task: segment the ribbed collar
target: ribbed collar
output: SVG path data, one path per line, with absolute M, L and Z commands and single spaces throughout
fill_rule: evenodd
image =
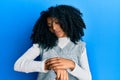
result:
M 70 38 L 66 37 L 62 37 L 64 38 L 59 38 L 58 41 L 58 45 L 60 48 L 64 48 L 70 41 Z

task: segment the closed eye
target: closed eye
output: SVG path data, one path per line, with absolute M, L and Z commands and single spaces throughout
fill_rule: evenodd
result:
M 55 21 L 55 24 L 59 24 L 59 22 L 57 21 Z

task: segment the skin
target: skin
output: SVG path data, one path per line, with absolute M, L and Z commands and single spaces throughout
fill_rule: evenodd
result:
M 56 58 L 51 58 L 47 60 L 46 59 L 45 66 L 45 70 L 51 70 L 51 69 L 55 71 L 56 75 L 56 80 L 68 80 L 68 74 L 67 69 L 73 70 L 75 68 L 75 64 L 74 61 L 68 59 L 55 57 Z M 67 37 L 66 33 L 64 32 L 60 26 L 60 25 L 57 19 L 49 17 L 47 19 L 47 24 L 49 28 L 50 31 L 55 34 L 58 38 Z
M 65 70 L 55 70 L 56 74 L 56 80 L 69 80 L 68 77 L 68 72 Z
M 67 37 L 66 33 L 63 31 L 59 24 L 58 20 L 54 18 L 50 18 L 52 17 L 48 18 L 47 19 L 47 24 L 49 28 L 50 31 L 55 34 L 58 38 L 63 37 Z

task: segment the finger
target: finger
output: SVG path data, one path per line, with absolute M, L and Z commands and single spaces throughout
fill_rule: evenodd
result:
M 70 60 L 61 58 L 53 58 L 55 59 L 50 59 L 46 61 L 46 64 L 50 64 L 57 63 L 61 63 L 65 64 L 69 62 L 70 62 Z
M 57 65 L 55 66 L 50 66 L 50 68 L 54 70 L 63 69 L 68 69 L 63 65 Z
M 57 67 L 62 65 L 62 64 L 58 62 L 53 62 L 55 63 L 49 63 L 45 65 L 48 66 L 51 68 Z
M 68 78 L 66 70 L 64 70 L 64 80 L 67 80 L 67 76 Z
M 48 61 L 60 59 L 59 57 L 53 57 L 55 58 L 50 58 L 45 61 Z
M 69 80 L 68 73 L 66 79 L 67 80 Z
M 59 80 L 60 76 L 60 73 L 58 72 L 57 71 L 56 80 Z
M 60 80 L 64 80 L 64 76 L 63 71 L 61 71 L 60 78 Z
M 60 62 L 52 62 L 54 63 L 49 63 L 49 65 L 54 67 L 55 66 L 59 66 L 64 65 Z
M 49 66 L 54 70 L 57 69 L 55 70 L 60 69 L 67 69 L 69 68 L 65 65 L 61 64 L 56 64 L 58 65 L 53 65 Z
M 51 59 L 47 59 L 45 62 L 45 63 L 49 63 L 51 61 L 56 59 L 49 58 Z
M 66 80 L 69 80 L 68 72 L 66 70 Z
M 56 58 L 54 59 L 50 59 L 45 62 L 47 65 L 50 65 L 54 63 L 59 63 L 60 61 L 61 60 Z

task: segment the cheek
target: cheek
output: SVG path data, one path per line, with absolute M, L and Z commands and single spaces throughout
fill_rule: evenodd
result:
M 54 32 L 53 29 L 49 29 L 49 31 L 53 33 Z
M 61 31 L 62 33 L 63 31 L 63 30 L 60 26 L 59 24 L 57 27 L 57 30 Z

